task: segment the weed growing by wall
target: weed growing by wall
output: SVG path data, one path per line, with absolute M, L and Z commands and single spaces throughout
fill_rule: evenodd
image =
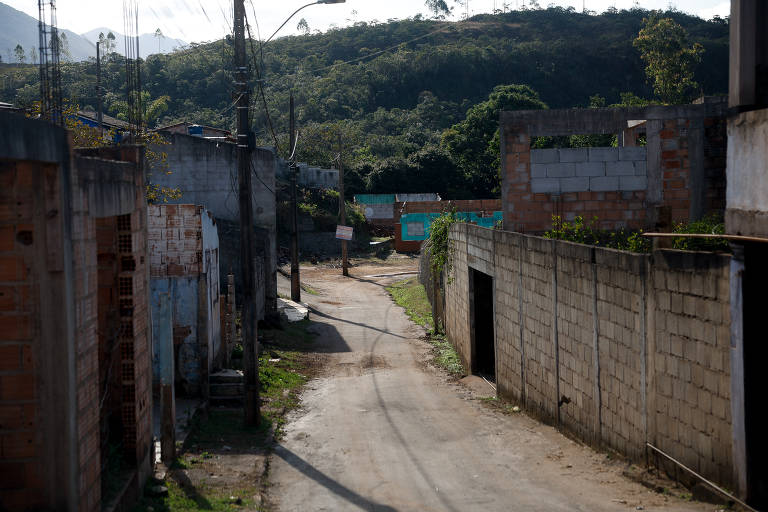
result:
M 558 216 L 553 216 L 552 220 L 553 224 L 552 228 L 543 235 L 545 238 L 563 240 L 588 245 L 592 245 L 640 253 L 650 252 L 652 247 L 650 240 L 642 236 L 642 231 L 638 231 L 625 229 L 613 230 L 602 229 L 598 227 L 599 219 L 595 217 L 587 223 L 582 216 L 578 216 L 571 222 L 565 220 Z

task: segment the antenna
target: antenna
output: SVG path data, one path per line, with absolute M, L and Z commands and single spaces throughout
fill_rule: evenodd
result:
M 60 59 L 61 41 L 59 37 L 57 26 L 55 0 L 38 0 L 39 16 L 39 49 L 40 57 L 39 61 L 40 83 L 40 107 L 41 117 L 63 127 Z
M 129 124 L 134 135 L 138 135 L 142 129 L 141 83 L 140 74 L 140 62 L 138 20 L 138 0 L 123 0 L 125 40 L 126 75 L 126 89 L 128 109 L 127 115 Z

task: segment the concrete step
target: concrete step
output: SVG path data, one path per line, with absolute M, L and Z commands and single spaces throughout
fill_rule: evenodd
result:
M 219 372 L 209 375 L 209 381 L 210 385 L 219 384 L 228 384 L 232 383 L 237 384 L 244 382 L 244 373 L 240 370 L 224 369 Z
M 226 383 L 224 384 L 210 384 L 209 388 L 210 396 L 225 396 L 229 397 L 234 396 L 244 396 L 244 384 L 240 383 Z

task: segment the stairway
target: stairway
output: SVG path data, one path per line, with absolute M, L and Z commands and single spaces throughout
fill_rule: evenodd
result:
M 224 406 L 228 405 L 239 406 L 243 405 L 244 393 L 244 376 L 243 371 L 239 370 L 226 369 L 209 376 L 209 394 L 210 404 Z

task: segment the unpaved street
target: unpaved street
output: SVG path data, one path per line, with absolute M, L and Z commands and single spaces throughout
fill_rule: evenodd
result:
M 305 270 L 302 279 L 321 295 L 304 294 L 303 300 L 312 306 L 319 352 L 328 353 L 326 374 L 308 384 L 301 408 L 290 416 L 285 435 L 271 459 L 269 499 L 276 509 L 284 512 L 347 511 L 560 511 L 619 511 L 628 510 L 711 511 L 719 508 L 661 496 L 621 476 L 622 465 L 571 441 L 554 430 L 519 414 L 504 414 L 471 397 L 469 390 L 446 379 L 442 373 L 424 364 L 428 357 L 427 344 L 419 339 L 424 331 L 410 322 L 401 308 L 394 304 L 382 286 L 398 278 L 362 277 L 408 270 L 403 268 L 353 267 L 354 278 L 342 278 L 339 271 Z

